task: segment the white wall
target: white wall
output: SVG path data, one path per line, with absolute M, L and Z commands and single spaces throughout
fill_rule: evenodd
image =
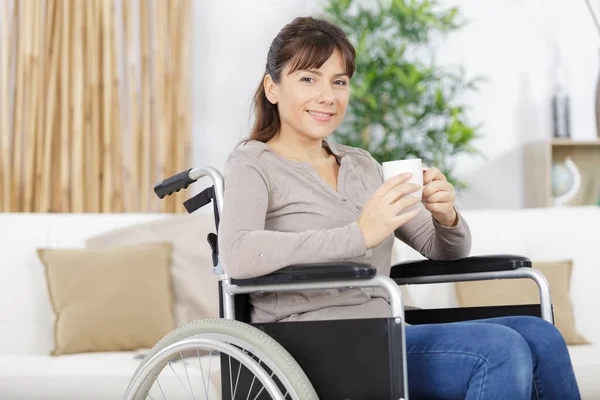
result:
M 472 186 L 460 199 L 462 208 L 521 208 L 524 203 L 523 195 L 522 150 L 525 142 L 552 137 L 550 99 L 553 80 L 554 41 L 557 41 L 571 99 L 573 139 L 595 138 L 594 101 L 600 43 L 584 0 L 539 0 L 444 0 L 444 4 L 459 4 L 464 15 L 471 21 L 470 25 L 448 37 L 438 48 L 438 61 L 463 64 L 470 75 L 485 75 L 489 81 L 480 92 L 469 97 L 472 120 L 484 123 L 484 138 L 475 143 L 487 158 L 462 157 L 456 161 L 458 173 Z M 194 1 L 194 25 L 193 96 L 194 164 L 209 164 L 221 169 L 228 154 L 238 140 L 246 136 L 249 130 L 251 97 L 262 74 L 269 44 L 281 27 L 298 15 L 310 15 L 318 10 L 319 0 L 302 1 L 276 0 Z
M 594 113 L 595 91 L 598 72 L 599 36 L 595 29 L 584 0 L 496 0 L 490 1 L 462 0 L 457 2 L 472 24 L 461 31 L 453 33 L 439 53 L 439 61 L 464 63 L 469 73 L 486 75 L 490 82 L 470 100 L 473 119 L 484 123 L 485 138 L 476 143 L 488 159 L 471 158 L 458 160 L 457 167 L 460 174 L 473 188 L 463 196 L 461 203 L 464 208 L 482 208 L 486 207 L 517 208 L 524 206 L 523 157 L 523 143 L 550 138 L 552 134 L 550 99 L 554 82 L 553 66 L 556 44 L 566 78 L 566 84 L 571 97 L 571 129 L 573 139 L 589 139 L 597 136 Z

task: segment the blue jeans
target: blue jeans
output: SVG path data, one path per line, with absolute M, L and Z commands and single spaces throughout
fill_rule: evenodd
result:
M 544 399 L 556 399 L 569 400 L 581 398 L 565 341 L 557 329 L 551 324 L 537 317 L 515 316 L 473 321 L 441 324 L 406 326 L 406 335 L 409 390 L 411 399 L 432 398 L 478 400 L 503 399 L 517 400 Z

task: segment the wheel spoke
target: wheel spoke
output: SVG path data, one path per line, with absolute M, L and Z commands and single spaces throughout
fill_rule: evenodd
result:
M 254 376 L 249 390 L 248 393 L 246 400 L 249 400 L 250 396 L 252 392 L 253 386 L 256 380 L 256 376 Z
M 211 371 L 212 353 L 212 349 L 210 349 L 209 360 L 208 377 L 207 375 L 208 383 L 207 398 L 208 400 L 208 394 L 210 391 L 211 375 Z
M 233 385 L 232 373 L 231 362 L 231 356 L 228 355 L 229 364 L 229 368 L 230 382 L 231 396 L 232 400 L 234 400 Z
M 253 386 L 256 380 L 256 375 L 254 375 L 250 388 L 247 395 L 246 400 L 249 400 L 250 396 L 252 392 Z M 246 350 L 243 351 L 254 359 L 254 355 L 252 354 Z M 261 361 L 259 359 L 258 362 L 259 366 L 261 365 Z
M 171 369 L 181 384 L 183 388 L 188 395 L 193 400 L 192 396 L 190 394 L 185 386 L 183 382 L 177 373 L 174 369 L 171 362 L 169 360 L 168 364 Z
M 190 380 L 185 360 L 181 352 L 180 353 L 180 357 L 182 361 L 184 368 L 186 376 L 190 390 L 190 392 L 192 396 L 192 400 L 195 400 L 195 395 L 194 397 L 192 385 Z
M 158 376 L 156 380 L 156 381 L 160 391 L 162 395 L 164 400 L 166 400 L 166 397 L 162 388 L 158 379 Z
M 257 394 L 254 398 L 254 400 L 256 400 L 265 388 L 264 385 L 262 388 Z
M 209 396 L 207 387 L 206 382 L 204 376 L 203 368 L 201 358 L 199 351 L 198 349 L 197 351 L 198 359 L 201 372 L 202 379 L 203 383 L 203 386 L 205 390 L 206 398 L 208 400 Z M 209 380 L 209 385 L 210 383 L 210 374 L 208 378 Z M 211 353 L 212 355 L 212 351 L 211 349 Z
M 255 397 L 254 400 L 258 399 L 259 396 L 265 388 L 264 384 L 262 388 Z M 271 373 L 270 377 L 272 378 L 274 374 L 275 373 Z
M 238 370 L 236 380 L 235 388 L 234 392 L 233 399 L 235 399 L 235 394 L 236 396 L 239 380 L 242 364 L 240 363 L 238 363 Z

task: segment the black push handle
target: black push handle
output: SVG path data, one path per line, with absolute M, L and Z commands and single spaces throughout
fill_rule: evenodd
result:
M 182 189 L 186 189 L 190 184 L 196 182 L 196 180 L 190 178 L 189 175 L 190 169 L 186 170 L 168 178 L 158 183 L 154 186 L 154 190 L 157 196 L 161 199 L 176 192 L 178 192 Z

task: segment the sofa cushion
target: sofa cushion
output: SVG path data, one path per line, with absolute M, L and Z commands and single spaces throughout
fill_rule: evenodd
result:
M 53 355 L 89 352 L 132 350 L 151 347 L 174 327 L 170 273 L 171 245 L 166 243 L 102 249 L 39 249 L 38 253 L 45 266 L 49 295 L 56 316 Z
M 470 282 L 456 282 L 456 291 L 460 307 L 504 305 L 531 304 L 539 303 L 539 292 L 536 283 L 530 279 L 506 279 L 502 280 L 494 280 Z M 576 329 L 573 310 L 569 292 L 571 275 L 573 264 L 572 260 L 552 262 L 533 262 L 533 267 L 541 272 L 546 278 L 550 286 L 554 315 L 555 325 L 569 345 L 590 344 Z
M 134 352 L 107 352 L 66 355 L 54 357 L 46 356 L 0 356 L 0 399 L 21 400 L 95 400 L 122 399 L 129 382 L 141 361 Z M 206 357 L 186 359 L 186 370 L 183 370 L 181 361 L 172 363 L 173 371 L 168 366 L 159 377 L 161 386 L 168 399 L 190 400 L 190 396 L 182 388 L 180 379 L 187 383 L 186 373 L 191 380 L 196 397 L 200 392 L 204 396 L 203 374 L 206 382 L 210 368 L 211 383 L 210 388 L 210 398 L 220 398 L 215 391 L 216 385 L 220 383 L 220 367 L 218 358 L 213 355 L 212 360 Z M 163 398 L 156 386 L 150 391 L 153 399 Z
M 178 327 L 191 321 L 208 317 L 219 317 L 218 277 L 212 273 L 211 249 L 206 239 L 208 234 L 215 231 L 213 215 L 199 212 L 193 214 L 173 215 L 161 220 L 136 224 L 108 232 L 89 238 L 86 243 L 88 248 L 99 248 L 110 246 L 168 241 L 173 244 L 172 263 L 171 270 L 174 288 L 175 300 L 174 310 L 175 316 L 175 322 Z
M 10 304 L 10 307 L 0 307 L 0 355 L 11 354 L 48 355 L 53 347 L 53 335 L 54 315 L 49 301 L 44 268 L 36 252 L 36 248 L 64 248 L 83 247 L 87 237 L 137 223 L 165 218 L 166 214 L 96 214 L 38 213 L 0 213 L 0 282 L 4 283 L 0 291 L 0 304 Z

